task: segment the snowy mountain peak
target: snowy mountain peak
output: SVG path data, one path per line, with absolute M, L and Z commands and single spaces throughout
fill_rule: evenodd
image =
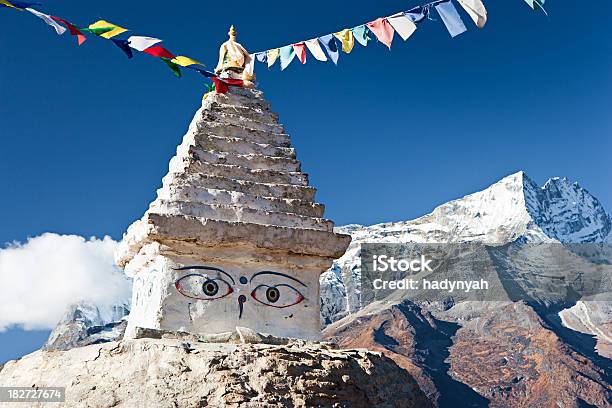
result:
M 612 221 L 599 201 L 583 188 L 565 178 L 552 178 L 541 187 L 528 177 L 522 170 L 502 179 L 483 190 L 446 203 L 437 207 L 429 214 L 410 221 L 384 223 L 367 227 L 354 224 L 336 228 L 338 232 L 350 234 L 353 240 L 344 256 L 335 262 L 333 267 L 321 276 L 322 320 L 325 324 L 334 321 L 359 308 L 360 247 L 362 243 L 426 243 L 479 242 L 493 246 L 504 245 L 520 239 L 526 242 L 538 242 L 559 241 L 565 243 L 612 242 Z
M 605 242 L 612 232 L 612 220 L 598 199 L 593 196 L 576 182 L 572 182 L 566 178 L 555 177 L 548 180 L 543 187 L 537 189 L 535 196 L 532 200 L 527 200 L 527 209 L 534 221 L 548 237 L 567 243 Z
M 363 227 L 354 224 L 338 228 L 340 232 L 351 234 L 355 244 L 366 239 L 371 242 L 458 242 L 477 241 L 492 245 L 501 245 L 521 238 L 531 241 L 540 241 L 557 240 L 565 243 L 604 242 L 612 233 L 612 221 L 599 201 L 583 188 L 565 178 L 551 178 L 541 188 L 523 172 L 519 171 L 502 179 L 483 190 L 446 203 L 437 207 L 429 214 L 411 221 L 395 222 Z

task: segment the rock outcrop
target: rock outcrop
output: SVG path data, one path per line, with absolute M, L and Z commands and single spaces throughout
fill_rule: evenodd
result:
M 213 344 L 164 338 L 160 339 L 141 339 L 87 346 L 67 351 L 38 351 L 19 360 L 8 362 L 0 372 L 0 383 L 4 386 L 58 386 L 67 387 L 65 407 L 136 407 L 140 408 L 191 407 L 250 407 L 255 408 L 316 407 L 377 407 L 418 408 L 432 406 L 412 377 L 389 359 L 378 353 L 361 350 L 338 350 L 326 344 L 299 341 L 283 345 L 249 344 Z

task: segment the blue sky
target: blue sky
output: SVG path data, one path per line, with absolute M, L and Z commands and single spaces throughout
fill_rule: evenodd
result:
M 419 217 L 442 203 L 480 189 L 506 175 L 524 169 L 538 184 L 553 176 L 565 176 L 579 182 L 612 209 L 610 152 L 612 147 L 610 104 L 612 93 L 612 58 L 609 28 L 610 2 L 601 2 L 581 12 L 565 2 L 551 0 L 547 6 L 550 17 L 532 12 L 522 0 L 488 1 L 489 24 L 479 31 L 461 10 L 469 32 L 452 40 L 440 21 L 428 21 L 405 43 L 396 35 L 391 52 L 376 42 L 365 48 L 357 45 L 350 55 L 342 54 L 338 67 L 310 59 L 303 67 L 296 61 L 284 72 L 257 64 L 258 82 L 289 132 L 302 162 L 327 209 L 326 216 L 340 224 L 355 223 L 368 224 Z M 69 35 L 60 37 L 32 15 L 0 8 L 2 62 L 0 68 L 0 183 L 3 193 L 0 202 L 0 244 L 49 232 L 120 238 L 126 227 L 146 210 L 204 92 L 204 79 L 189 71 L 178 81 L 161 61 L 140 53 L 131 61 L 106 40 L 92 37 L 80 48 Z M 131 29 L 132 34 L 160 37 L 170 51 L 198 59 L 213 67 L 230 23 L 236 25 L 239 40 L 249 51 L 260 51 L 350 27 L 421 4 L 415 1 L 353 2 L 310 1 L 302 6 L 276 0 L 260 3 L 235 0 L 230 7 L 215 2 L 182 1 L 179 7 L 161 1 L 87 1 L 47 1 L 40 9 L 83 26 L 102 18 Z M 0 361 L 34 350 L 46 334 L 14 331 L 0 335 Z

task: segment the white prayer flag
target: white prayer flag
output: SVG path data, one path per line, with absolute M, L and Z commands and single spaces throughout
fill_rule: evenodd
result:
M 323 62 L 327 61 L 327 57 L 321 47 L 319 43 L 318 39 L 313 39 L 305 41 L 306 48 L 307 47 L 310 52 L 314 57 L 316 59 Z
M 249 55 L 250 59 L 248 62 L 245 66 L 244 71 L 249 75 L 252 77 L 254 73 L 254 66 L 255 58 L 255 54 L 251 54 Z
M 411 20 L 403 13 L 398 13 L 394 15 L 387 18 L 387 20 L 396 32 L 401 36 L 404 41 L 406 40 L 416 31 L 417 27 L 415 23 Z
M 31 8 L 26 8 L 27 11 L 40 18 L 41 19 L 50 26 L 55 29 L 55 30 L 58 35 L 62 35 L 66 32 L 66 28 L 61 25 L 54 20 L 53 20 L 51 16 L 48 15 Z
M 487 21 L 487 11 L 484 5 L 481 0 L 458 0 L 459 3 L 470 16 L 478 28 L 483 28 Z
M 162 42 L 162 40 L 156 38 L 141 36 L 130 36 L 128 39 L 129 45 L 130 47 L 142 52 L 146 49 L 158 43 Z

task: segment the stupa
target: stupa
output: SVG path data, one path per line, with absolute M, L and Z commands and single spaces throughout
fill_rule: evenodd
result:
M 240 327 L 275 336 L 317 340 L 320 332 L 319 275 L 343 254 L 350 243 L 350 236 L 334 233 L 332 221 L 323 218 L 324 206 L 314 201 L 315 191 L 302 171 L 289 137 L 259 90 L 255 90 L 248 64 L 253 61 L 244 48 L 235 41 L 235 32 L 232 27 L 229 41 L 221 46 L 218 70 L 219 78 L 243 78 L 248 87 L 231 87 L 229 94 L 210 93 L 204 99 L 170 164 L 162 186 L 144 216 L 129 227 L 116 253 L 116 261 L 133 280 L 132 306 L 125 337 L 134 337 L 139 328 L 213 335 L 234 332 Z

